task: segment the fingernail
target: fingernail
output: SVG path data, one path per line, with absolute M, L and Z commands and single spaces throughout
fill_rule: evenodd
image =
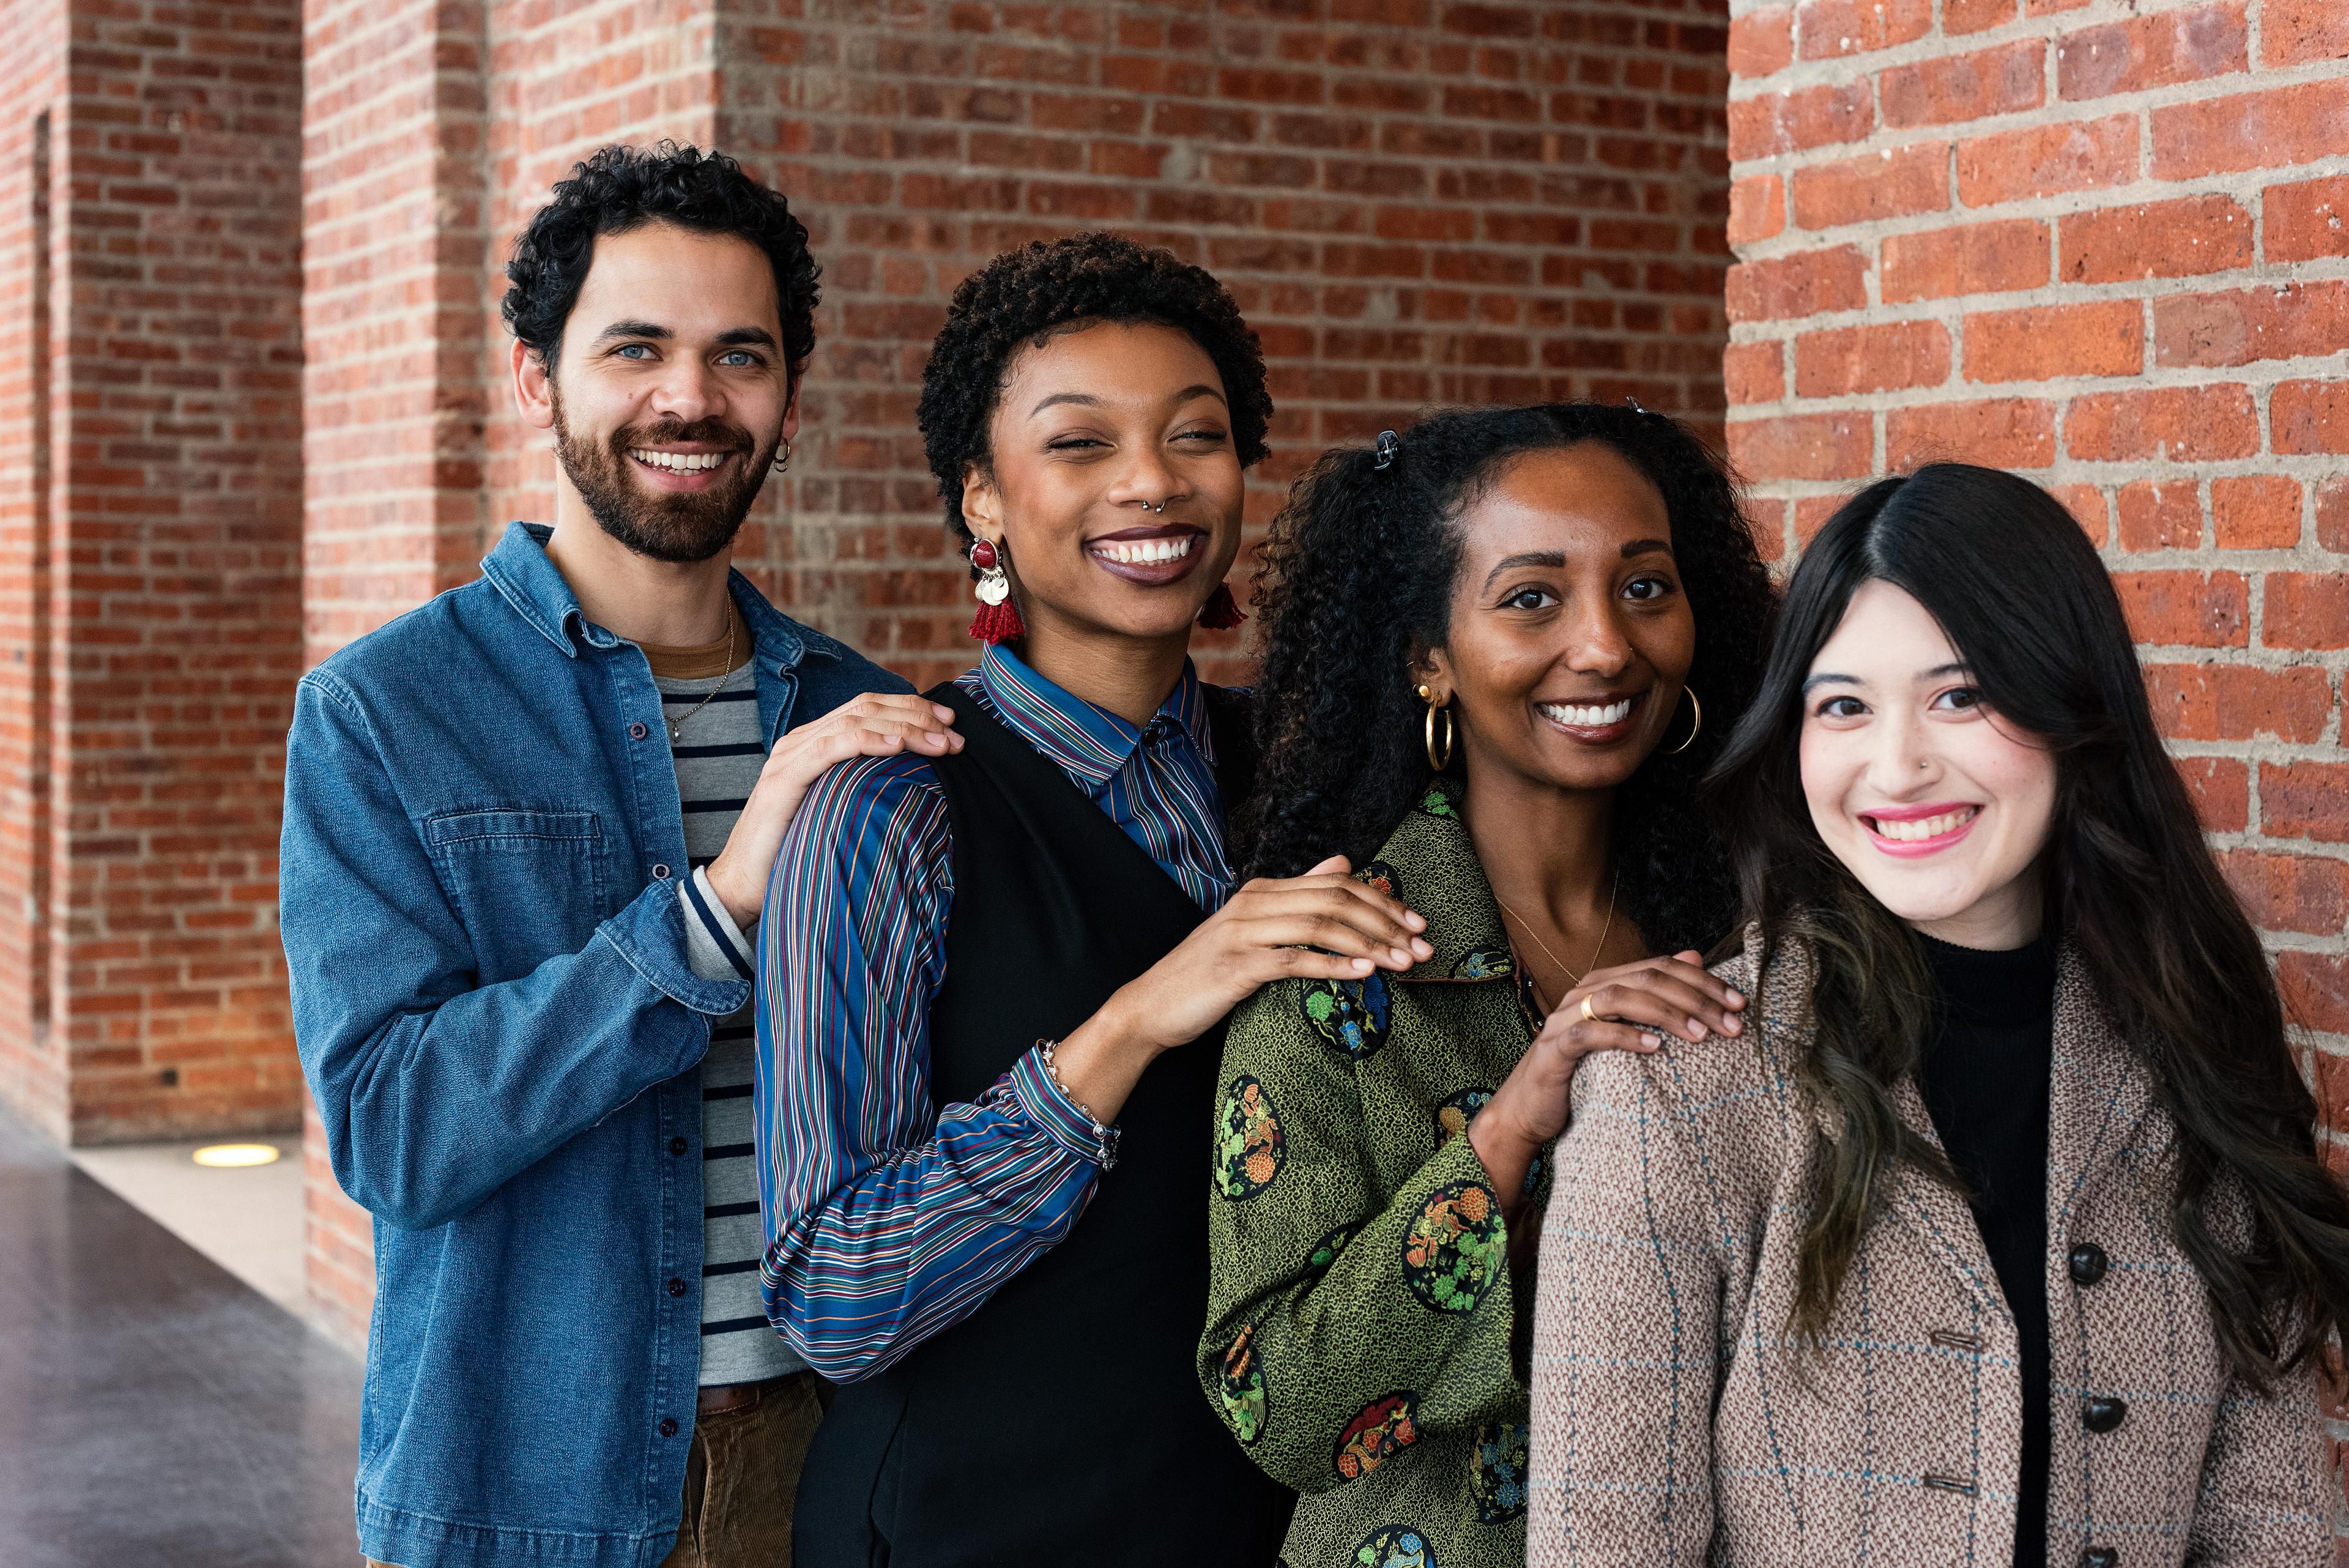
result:
M 1652 1033 L 1648 1033 L 1641 1036 L 1645 1048 L 1651 1051 L 1660 1048 L 1662 1042 L 1661 1037 Z
M 1403 918 L 1405 923 L 1414 930 L 1424 930 L 1427 923 L 1423 917 L 1419 916 L 1415 911 L 1406 909 Z
M 1351 964 L 1358 971 L 1366 972 L 1376 967 L 1373 960 L 1366 958 L 1356 958 L 1350 961 Z
M 1742 1022 L 1734 1017 L 1731 1017 L 1724 1020 L 1723 1029 L 1724 1033 L 1733 1034 L 1742 1032 Z
M 1388 952 L 1399 968 L 1409 968 L 1413 961 L 1411 952 L 1402 948 L 1391 948 Z
M 1704 1038 L 1708 1033 L 1707 1028 L 1701 1020 L 1692 1018 L 1688 1021 L 1690 1028 L 1693 1033 L 1694 1036 L 1699 1039 Z

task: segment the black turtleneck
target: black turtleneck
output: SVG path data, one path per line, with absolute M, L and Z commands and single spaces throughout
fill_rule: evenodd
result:
M 2049 1394 L 2050 1355 L 2045 1211 L 2055 969 L 2053 944 L 2044 937 L 2027 947 L 2008 951 L 1978 950 L 1923 939 L 1939 992 L 1940 1029 L 1920 1072 L 1919 1085 L 1944 1147 L 1967 1188 L 1979 1229 L 2017 1327 L 2023 1417 L 2014 1563 L 2038 1568 L 2046 1562 L 2046 1512 L 2051 1438 Z

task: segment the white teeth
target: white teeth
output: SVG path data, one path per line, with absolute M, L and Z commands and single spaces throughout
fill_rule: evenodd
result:
M 1963 826 L 1978 814 L 1978 808 L 1969 806 L 1931 817 L 1905 821 L 1869 818 L 1878 836 L 1894 842 L 1916 842 L 1936 837 L 1954 831 Z
M 1579 728 L 1601 728 L 1619 722 L 1630 714 L 1632 701 L 1627 699 L 1601 706 L 1583 705 L 1541 704 L 1540 711 L 1554 722 L 1568 727 Z
M 1190 534 L 1168 538 L 1121 541 L 1100 541 L 1092 546 L 1096 553 L 1107 559 L 1123 564 L 1151 564 L 1180 558 L 1189 553 L 1197 536 Z
M 726 453 L 681 453 L 646 450 L 632 450 L 630 455 L 639 462 L 672 472 L 691 472 L 716 467 L 725 460 Z

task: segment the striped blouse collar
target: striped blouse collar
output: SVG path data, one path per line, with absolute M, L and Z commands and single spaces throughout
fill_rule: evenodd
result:
M 1006 723 L 1044 756 L 1098 793 L 1126 765 L 1146 733 L 1119 715 L 1078 697 L 1035 671 L 1006 644 L 985 648 L 977 672 L 981 691 Z M 1216 761 L 1203 686 L 1187 657 L 1177 682 L 1152 722 L 1179 726 L 1211 768 Z

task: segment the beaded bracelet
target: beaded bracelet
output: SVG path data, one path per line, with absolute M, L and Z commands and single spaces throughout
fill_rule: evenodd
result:
M 1048 1076 L 1054 1087 L 1078 1114 L 1086 1120 L 1099 1146 L 1098 1166 L 1104 1170 L 1113 1168 L 1118 1159 L 1119 1131 L 1116 1127 L 1103 1125 L 1084 1104 L 1071 1094 L 1058 1072 L 1055 1057 L 1056 1042 L 1040 1038 L 1036 1044 Z

